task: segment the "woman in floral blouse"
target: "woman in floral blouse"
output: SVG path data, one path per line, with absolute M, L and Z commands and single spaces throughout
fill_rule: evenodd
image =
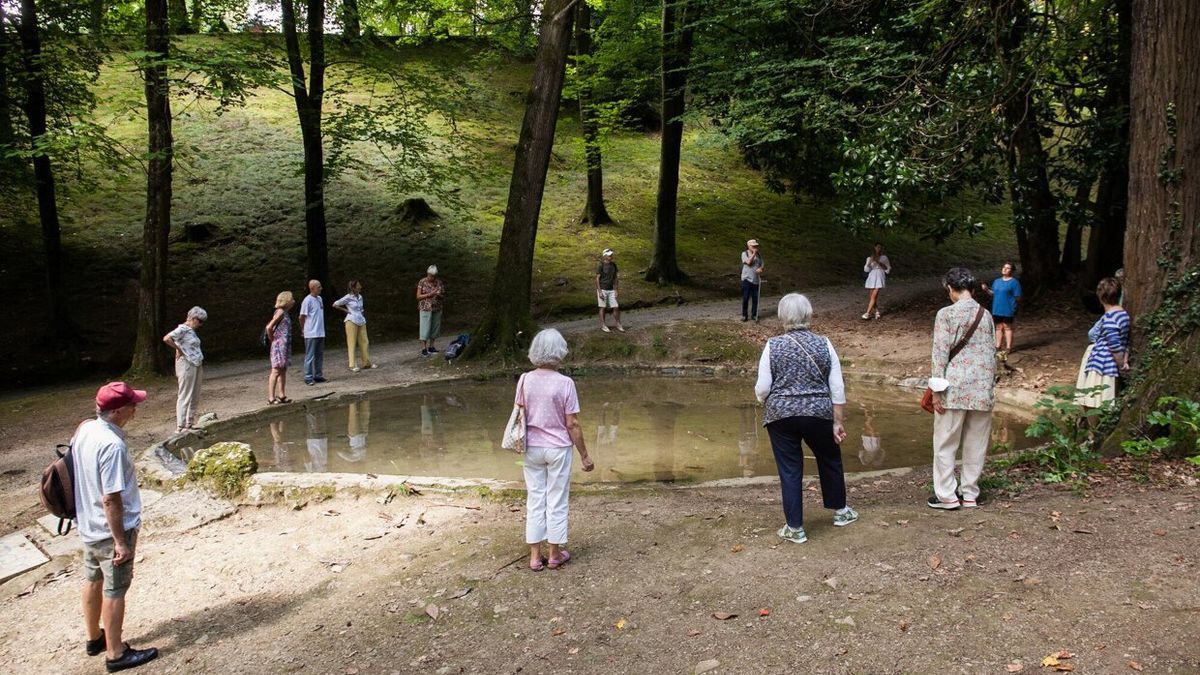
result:
M 271 369 L 268 379 L 268 404 L 290 403 L 291 399 L 286 396 L 286 382 L 287 370 L 290 365 L 292 346 L 292 322 L 289 313 L 296 303 L 292 291 L 283 291 L 277 295 L 272 318 L 265 327 L 264 331 L 270 343 L 270 357 Z
M 934 392 L 933 476 L 935 493 L 927 502 L 930 507 L 949 510 L 976 506 L 979 492 L 978 483 L 983 468 L 990 439 L 991 413 L 994 403 L 995 357 L 994 326 L 991 315 L 971 296 L 978 283 L 970 270 L 952 267 L 942 281 L 953 304 L 940 310 L 936 315 L 933 339 L 930 387 Z M 978 317 L 976 328 L 951 360 L 950 352 L 966 335 Z M 955 480 L 955 462 L 961 449 L 962 459 L 961 480 Z
M 200 387 L 203 377 L 203 356 L 200 340 L 195 330 L 207 320 L 207 313 L 203 308 L 196 306 L 189 310 L 185 321 L 163 337 L 163 342 L 175 350 L 175 367 L 178 383 L 177 406 L 177 433 L 193 430 L 197 421 Z

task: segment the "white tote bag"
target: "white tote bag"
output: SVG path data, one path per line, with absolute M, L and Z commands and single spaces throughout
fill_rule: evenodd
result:
M 515 403 L 502 437 L 501 448 L 519 453 L 524 453 L 526 446 L 526 418 L 524 410 L 525 400 L 523 386 L 525 375 L 523 374 L 519 380 L 517 390 L 517 403 Z

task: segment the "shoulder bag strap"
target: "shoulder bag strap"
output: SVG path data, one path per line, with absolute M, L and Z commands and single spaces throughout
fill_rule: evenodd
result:
M 523 373 L 519 378 L 517 390 L 519 403 L 516 404 L 520 407 L 524 409 L 526 403 L 523 386 L 525 378 L 528 373 Z
M 986 310 L 981 305 L 977 313 L 973 322 L 960 340 L 953 346 L 948 355 L 947 362 L 947 366 L 955 357 L 967 344 L 981 321 L 982 317 Z
M 828 380 L 828 373 L 822 373 L 822 370 L 812 355 L 802 343 L 788 332 L 787 337 L 793 341 L 805 354 L 813 365 L 817 373 Z

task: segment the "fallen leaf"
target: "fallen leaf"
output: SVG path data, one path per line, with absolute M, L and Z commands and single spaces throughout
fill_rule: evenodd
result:
M 436 621 L 438 619 L 440 612 L 440 608 L 435 604 L 431 603 L 424 608 L 424 612 L 432 619 Z
M 568 653 L 572 655 L 578 654 L 579 650 L 580 650 L 579 647 L 575 647 L 570 649 Z
M 696 664 L 693 670 L 694 675 L 700 675 L 704 673 L 707 673 L 716 669 L 720 666 L 720 662 L 715 659 L 707 659 Z
M 1053 667 L 1054 670 L 1060 672 L 1073 672 L 1075 668 L 1074 664 L 1068 663 L 1060 663 Z
M 1011 662 L 1006 667 L 1006 672 L 1012 673 L 1021 672 L 1024 668 L 1024 664 L 1017 662 Z
M 347 667 L 345 670 L 345 675 L 358 675 L 359 671 L 358 667 Z
M 835 624 L 843 625 L 851 627 L 855 627 L 856 625 L 855 621 L 852 616 L 848 616 L 839 619 L 835 619 Z
M 770 615 L 770 610 L 767 608 L 761 608 L 758 613 L 760 617 L 765 617 Z
M 1131 660 L 1127 662 L 1128 667 L 1136 671 L 1143 671 L 1144 667 L 1138 662 Z
M 935 570 L 939 568 L 941 564 L 942 560 L 939 556 L 935 554 L 928 559 L 928 564 L 931 570 Z
M 322 512 L 321 515 L 326 516 L 333 517 L 341 515 L 337 510 L 331 509 Z
M 621 618 L 616 622 L 614 623 L 614 627 L 619 630 L 624 630 L 627 622 L 625 618 Z
M 739 616 L 735 613 L 721 612 L 714 612 L 712 615 L 713 618 L 723 621 L 733 619 Z
M 701 635 L 701 631 L 696 629 L 690 629 L 687 634 L 689 637 L 693 637 Z
M 558 636 L 562 635 L 566 633 L 565 629 L 559 628 L 557 628 L 552 631 L 552 636 Z
M 1157 529 L 1153 531 L 1153 534 L 1157 536 L 1165 536 L 1167 533 L 1167 531 L 1163 529 Z
M 826 585 L 832 589 L 837 589 L 838 585 L 838 581 L 837 577 L 830 577 L 821 582 Z
M 731 553 L 738 553 L 744 550 L 744 546 L 741 544 L 737 544 L 732 546 L 730 550 Z
M 1069 659 L 1074 657 L 1076 654 L 1064 649 L 1059 651 L 1054 655 L 1061 659 Z
M 896 521 L 897 524 L 903 526 L 907 525 L 909 523 L 909 519 L 901 519 Z
M 903 632 L 908 630 L 910 623 L 906 620 L 902 620 L 899 624 L 899 629 Z
M 966 528 L 961 527 L 948 530 L 949 535 L 957 537 L 961 535 L 961 534 Z

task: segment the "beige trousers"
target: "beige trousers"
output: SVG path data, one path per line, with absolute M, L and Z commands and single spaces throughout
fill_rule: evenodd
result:
M 935 494 L 943 502 L 957 502 L 956 488 L 960 488 L 963 500 L 972 501 L 977 500 L 979 493 L 978 482 L 983 469 L 990 441 L 991 411 L 976 411 L 949 409 L 942 414 L 934 413 L 933 459 L 933 478 Z M 962 459 L 961 479 L 956 482 L 955 473 L 956 457 L 961 449 Z
M 176 411 L 177 415 L 177 428 L 193 427 L 197 421 L 200 387 L 203 374 L 202 366 L 195 366 L 184 358 L 178 358 L 175 362 L 175 367 L 178 383 L 178 390 Z
M 351 369 L 356 368 L 356 346 L 361 355 L 362 368 L 370 367 L 371 363 L 369 356 L 369 343 L 366 324 L 360 326 L 350 321 L 344 321 L 348 351 L 348 362 Z

